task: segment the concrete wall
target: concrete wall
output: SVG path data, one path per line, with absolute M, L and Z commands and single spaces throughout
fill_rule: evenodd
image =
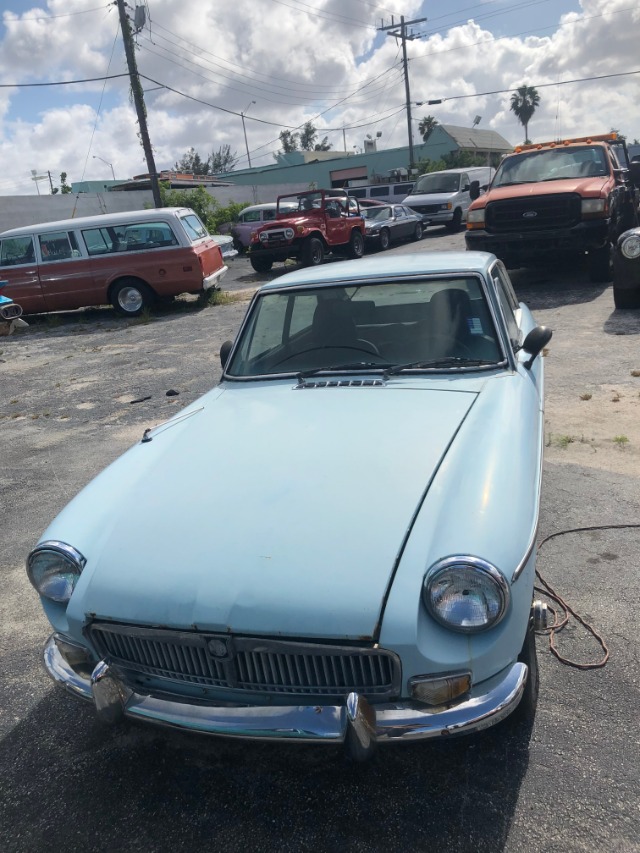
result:
M 13 228 L 34 224 L 105 213 L 123 212 L 153 207 L 153 198 L 150 190 L 143 191 L 44 195 L 38 196 L 0 196 L 0 232 Z M 308 189 L 308 183 L 298 183 L 256 187 L 248 186 L 205 188 L 223 207 L 232 202 L 251 204 L 275 201 L 277 195 Z

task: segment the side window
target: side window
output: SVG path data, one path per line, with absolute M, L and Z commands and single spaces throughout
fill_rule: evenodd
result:
M 121 237 L 121 241 L 125 243 L 126 251 L 146 250 L 150 249 L 163 248 L 177 245 L 177 240 L 167 223 L 159 222 L 146 222 L 133 225 L 126 226 L 124 232 Z
M 362 198 L 366 197 L 366 191 L 364 188 L 360 189 L 355 189 L 355 188 L 349 190 L 349 195 L 353 196 L 355 198 Z
M 406 214 L 404 209 L 401 205 L 397 205 L 393 207 L 394 213 L 394 214 L 396 218 L 404 218 Z
M 469 175 L 467 174 L 462 174 L 461 179 L 461 187 L 460 187 L 462 191 L 467 191 L 469 190 L 470 182 Z
M 241 215 L 241 220 L 246 223 L 255 222 L 260 221 L 260 210 L 254 210 L 252 211 L 248 211 Z
M 370 197 L 374 198 L 375 197 L 385 197 L 385 198 L 389 196 L 389 186 L 381 186 L 379 187 L 372 187 L 370 191 Z
M 516 297 L 506 271 L 501 264 L 496 264 L 492 269 L 491 274 L 495 283 L 502 311 L 506 324 L 509 338 L 513 346 L 517 346 L 520 342 L 521 335 L 514 313 L 518 306 L 517 297 Z
M 80 257 L 80 253 L 74 232 L 46 232 L 38 235 L 38 239 L 41 256 L 43 262 L 52 262 Z
M 0 246 L 0 267 L 21 265 L 34 263 L 35 257 L 33 241 L 32 236 L 25 236 L 21 237 L 10 237 L 2 240 Z
M 81 231 L 89 256 L 103 254 L 117 250 L 118 246 L 113 232 L 105 228 L 92 228 Z
M 208 235 L 207 230 L 199 218 L 196 214 L 188 214 L 180 218 L 187 234 L 192 241 L 199 239 Z
M 268 210 L 268 209 L 263 211 L 263 221 L 270 221 L 275 219 L 276 217 L 276 211 L 274 210 Z
M 289 332 L 289 339 L 302 331 L 310 329 L 312 325 L 315 310 L 317 306 L 317 295 L 304 295 L 302 294 L 295 297 L 293 303 L 293 308 L 290 321 Z

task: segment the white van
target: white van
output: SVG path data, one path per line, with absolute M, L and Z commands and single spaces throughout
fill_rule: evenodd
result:
M 346 187 L 349 196 L 359 199 L 371 199 L 379 201 L 383 203 L 402 203 L 402 201 L 412 189 L 414 185 L 412 181 L 406 181 L 397 183 L 382 183 L 371 185 Z
M 428 173 L 419 177 L 409 195 L 402 202 L 423 217 L 423 226 L 444 224 L 449 230 L 456 231 L 466 219 L 466 213 L 471 202 L 469 190 L 472 182 L 478 182 L 480 188 L 486 188 L 495 174 L 495 169 L 491 167 L 468 167 Z

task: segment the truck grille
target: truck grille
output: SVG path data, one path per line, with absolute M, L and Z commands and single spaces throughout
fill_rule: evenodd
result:
M 509 199 L 488 203 L 486 210 L 486 230 L 492 233 L 524 232 L 571 227 L 581 222 L 581 199 L 576 193 L 561 194 Z
M 335 699 L 342 699 L 352 690 L 378 700 L 399 694 L 401 674 L 400 661 L 394 653 L 378 649 L 205 634 L 99 623 L 93 623 L 88 630 L 89 638 L 103 659 L 123 672 L 126 678 L 135 680 L 141 676 L 167 681 L 166 692 L 179 692 L 179 685 L 226 689 L 268 696 L 282 696 L 291 695 Z
M 410 204 L 411 209 L 420 214 L 433 214 L 439 212 L 443 206 L 441 204 L 437 204 L 427 205 L 426 204 L 418 205 Z
M 269 229 L 261 233 L 267 233 L 268 237 L 267 241 L 261 240 L 260 243 L 261 246 L 281 246 L 292 242 L 285 237 L 284 229 Z

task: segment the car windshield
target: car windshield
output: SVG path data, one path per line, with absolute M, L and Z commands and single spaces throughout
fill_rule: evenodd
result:
M 262 292 L 255 298 L 233 355 L 225 370 L 226 376 L 242 378 L 325 370 L 387 370 L 401 365 L 400 370 L 440 369 L 478 369 L 478 365 L 494 365 L 504 361 L 495 327 L 480 276 L 433 277 L 341 286 L 325 286 Z
M 432 173 L 418 179 L 410 194 L 415 195 L 443 193 L 454 193 L 459 191 L 460 181 L 461 176 L 457 174 Z
M 492 187 L 594 176 L 605 176 L 608 172 L 606 157 L 603 147 L 589 146 L 572 147 L 568 146 L 529 151 L 513 155 L 503 161 L 494 178 Z
M 379 221 L 391 218 L 391 208 L 388 206 L 373 206 L 371 207 L 364 208 L 360 211 L 363 218 L 370 221 Z

